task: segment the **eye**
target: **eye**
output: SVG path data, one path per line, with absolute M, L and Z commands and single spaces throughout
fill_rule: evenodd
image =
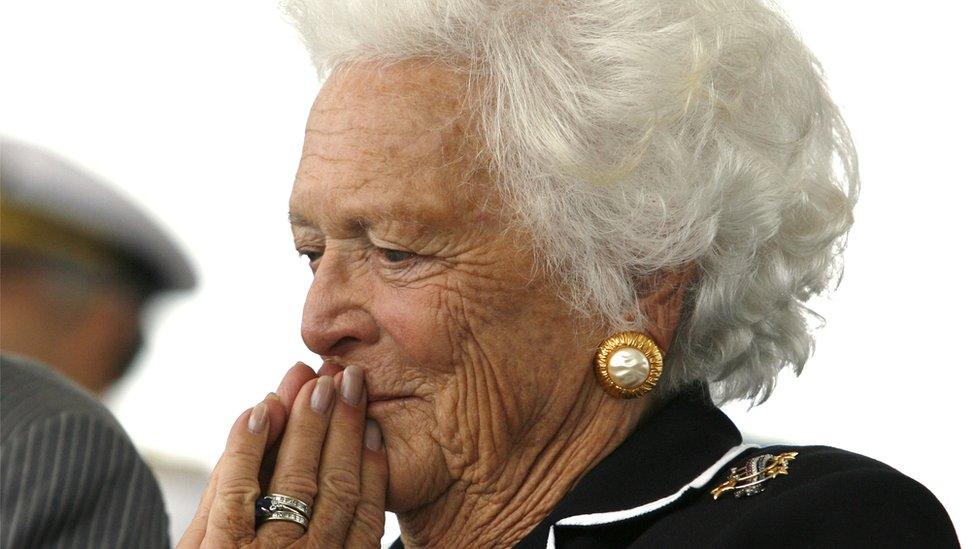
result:
M 391 263 L 402 263 L 415 257 L 416 254 L 402 250 L 383 248 L 379 248 L 379 250 L 385 260 Z
M 321 258 L 322 254 L 320 251 L 308 249 L 299 249 L 298 252 L 299 256 L 307 259 L 310 265 L 314 263 Z

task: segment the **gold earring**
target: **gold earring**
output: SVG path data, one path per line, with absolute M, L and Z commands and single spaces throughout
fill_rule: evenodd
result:
M 661 375 L 663 368 L 663 360 L 659 348 L 651 338 L 638 332 L 623 332 L 611 336 L 602 342 L 594 359 L 594 366 L 597 377 L 606 391 L 615 398 L 634 398 L 644 395 L 655 386 Z

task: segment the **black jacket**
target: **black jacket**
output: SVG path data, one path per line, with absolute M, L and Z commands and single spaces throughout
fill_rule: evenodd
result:
M 925 487 L 883 463 L 857 454 L 825 446 L 779 446 L 760 448 L 744 444 L 734 424 L 712 403 L 704 387 L 687 390 L 637 428 L 622 445 L 588 472 L 548 517 L 519 544 L 520 548 L 558 547 L 575 549 L 621 547 L 704 548 L 890 547 L 923 548 L 959 547 L 955 532 L 945 509 Z M 737 498 L 731 490 L 714 499 L 711 491 L 729 478 L 731 467 L 744 465 L 752 456 L 775 455 L 796 451 L 796 457 L 788 463 L 788 473 L 763 481 L 761 493 Z
M 682 393 L 639 426 L 623 444 L 586 474 L 556 507 L 517 547 L 523 549 L 552 547 L 577 549 L 629 547 L 682 548 L 847 548 L 939 548 L 960 546 L 946 510 L 924 486 L 884 464 L 854 453 L 823 446 L 778 446 L 762 448 L 744 444 L 734 424 L 712 403 L 705 388 L 697 386 Z M 788 473 L 764 481 L 758 494 L 738 497 L 731 490 L 714 499 L 711 491 L 729 478 L 731 468 L 743 465 L 751 458 L 765 454 L 776 455 L 796 451 L 796 457 L 788 462 Z

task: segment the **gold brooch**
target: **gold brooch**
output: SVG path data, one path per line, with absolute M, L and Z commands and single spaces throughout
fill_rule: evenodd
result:
M 776 476 L 788 474 L 789 462 L 796 458 L 798 452 L 788 452 L 777 455 L 765 454 L 751 458 L 743 466 L 732 468 L 727 480 L 710 491 L 716 501 L 725 492 L 735 490 L 733 495 L 737 498 L 758 494 L 764 490 L 763 484 Z

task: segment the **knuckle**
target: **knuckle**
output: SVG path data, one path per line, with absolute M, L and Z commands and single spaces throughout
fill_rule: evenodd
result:
M 342 507 L 351 514 L 354 512 L 359 500 L 360 494 L 359 478 L 356 474 L 344 469 L 332 468 L 323 472 L 321 483 L 323 491 L 330 495 L 333 500 L 333 505 L 338 505 Z
M 355 544 L 350 544 L 347 539 L 343 539 L 335 535 L 331 535 L 325 532 L 315 535 L 310 535 L 308 546 L 320 549 L 338 549 L 355 548 Z
M 259 533 L 256 539 L 258 548 L 270 547 L 274 548 L 289 547 L 295 547 L 299 546 L 296 542 L 301 539 L 304 534 L 303 528 L 299 525 L 288 522 L 277 521 L 263 523 L 259 529 Z
M 305 421 L 300 422 L 296 422 L 292 429 L 294 429 L 294 435 L 301 440 L 314 440 L 322 438 L 324 431 L 324 425 L 319 425 Z
M 382 534 L 384 528 L 385 518 L 384 509 L 372 501 L 363 500 L 357 506 L 355 513 L 355 522 L 359 524 L 368 532 L 374 533 L 378 532 Z
M 347 547 L 376 547 L 380 546 L 382 535 L 382 529 L 377 530 L 362 524 L 357 524 L 350 528 L 350 530 L 347 542 Z
M 233 463 L 235 467 L 250 467 L 258 465 L 261 459 L 257 452 L 249 451 L 243 448 L 230 448 L 225 451 L 222 457 L 220 465 L 226 467 Z
M 218 497 L 225 503 L 234 506 L 250 504 L 257 500 L 260 495 L 260 488 L 256 479 L 243 478 L 237 478 L 229 479 L 224 482 L 218 492 Z
M 247 543 L 254 539 L 254 529 L 241 517 L 233 518 L 224 516 L 222 520 L 218 520 L 212 525 L 214 532 L 211 532 L 211 528 L 207 529 L 207 538 L 221 540 L 224 542 L 230 542 L 234 545 L 242 545 Z
M 307 503 L 311 502 L 315 497 L 317 489 L 317 485 L 314 478 L 311 474 L 289 469 L 284 469 L 275 475 L 273 483 L 273 491 L 297 498 Z

